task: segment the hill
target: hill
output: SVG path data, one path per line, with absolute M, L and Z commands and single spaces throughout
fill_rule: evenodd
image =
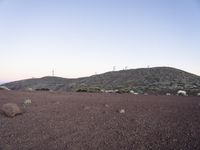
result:
M 86 89 L 90 88 L 107 89 L 129 90 L 133 90 L 140 93 L 164 94 L 167 92 L 175 93 L 178 90 L 182 89 L 187 91 L 192 94 L 196 93 L 200 91 L 200 77 L 196 75 L 177 69 L 169 67 L 155 67 L 153 68 L 145 68 L 125 70 L 108 72 L 103 74 L 95 75 L 88 77 L 73 79 L 69 79 L 57 77 L 47 77 L 30 79 L 18 81 L 13 82 L 4 84 L 3 85 L 13 90 L 26 90 L 27 88 L 38 89 L 48 89 L 56 91 L 75 91 L 78 89 Z

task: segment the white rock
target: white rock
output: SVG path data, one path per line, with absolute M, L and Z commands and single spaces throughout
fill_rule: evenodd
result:
M 34 88 L 27 88 L 27 91 L 31 91 L 30 92 L 35 90 L 32 89 Z
M 197 96 L 200 96 L 200 93 L 198 93 Z
M 10 89 L 5 86 L 0 86 L 0 90 L 5 90 L 10 91 Z
M 120 109 L 119 113 L 122 113 L 120 114 L 125 113 L 125 109 Z
M 109 105 L 107 104 L 105 104 L 105 107 L 109 107 Z
M 170 96 L 172 94 L 170 93 L 166 93 L 166 96 Z
M 129 93 L 134 94 L 134 91 L 132 90 L 129 91 L 131 92 Z
M 180 90 L 176 93 L 178 94 L 176 95 L 187 96 L 187 92 L 182 90 Z
M 116 93 L 118 91 L 116 90 L 105 90 L 105 93 Z
M 136 95 L 140 94 L 132 90 L 130 90 L 130 93 Z
M 99 90 L 103 93 L 106 91 L 103 89 Z
M 24 102 L 24 104 L 28 105 L 26 104 L 31 104 L 32 103 L 31 99 L 26 99 Z

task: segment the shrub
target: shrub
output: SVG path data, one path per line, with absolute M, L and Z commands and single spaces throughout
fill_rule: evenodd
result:
M 75 91 L 77 92 L 88 92 L 87 88 L 80 88 Z
M 38 91 L 50 91 L 50 89 L 46 88 L 38 88 L 34 90 Z

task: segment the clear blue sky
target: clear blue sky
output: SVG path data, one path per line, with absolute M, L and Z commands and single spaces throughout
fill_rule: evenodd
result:
M 112 66 L 116 66 L 116 70 L 120 70 L 127 66 L 133 68 L 163 66 L 169 66 L 178 68 L 200 75 L 200 0 L 0 0 L 0 81 L 10 81 L 34 77 L 40 77 L 50 75 L 53 67 L 55 70 L 55 75 L 69 78 L 74 77 L 88 76 L 96 73 L 101 73 L 112 70 Z

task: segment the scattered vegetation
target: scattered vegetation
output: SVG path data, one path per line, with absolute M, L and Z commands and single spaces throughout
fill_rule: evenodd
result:
M 75 91 L 77 92 L 88 92 L 87 88 L 80 88 Z

